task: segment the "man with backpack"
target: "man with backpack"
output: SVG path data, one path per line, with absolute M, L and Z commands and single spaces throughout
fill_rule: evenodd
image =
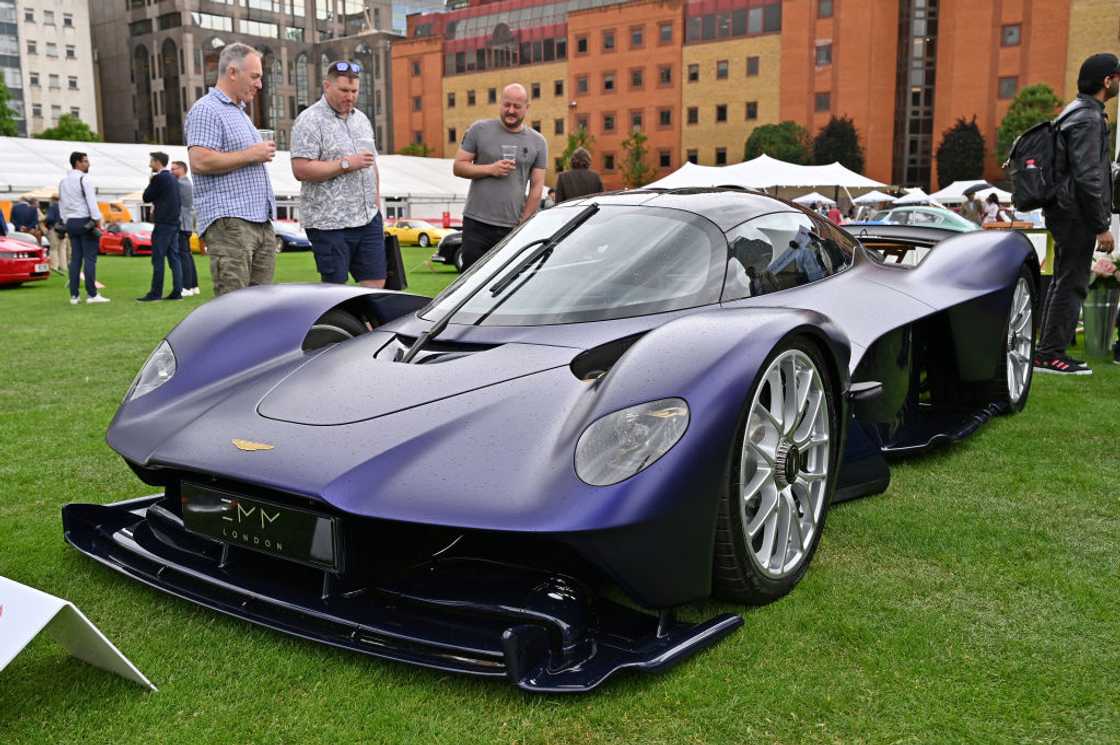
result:
M 1047 226 L 1054 238 L 1053 277 L 1045 299 L 1040 338 L 1034 364 L 1035 372 L 1069 375 L 1092 375 L 1091 368 L 1067 355 L 1066 348 L 1074 334 L 1081 305 L 1087 295 L 1092 255 L 1097 244 L 1104 251 L 1113 251 L 1114 243 L 1110 230 L 1112 198 L 1111 164 L 1108 149 L 1108 123 L 1103 104 L 1120 93 L 1120 60 L 1113 53 L 1091 55 L 1081 66 L 1078 79 L 1078 97 L 1063 110 L 1057 121 L 1055 194 L 1053 200 L 1043 208 Z

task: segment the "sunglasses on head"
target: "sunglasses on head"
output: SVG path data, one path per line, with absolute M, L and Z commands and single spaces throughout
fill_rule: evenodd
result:
M 330 69 L 343 73 L 348 72 L 352 72 L 356 74 L 361 72 L 362 68 L 360 64 L 353 62 L 343 61 L 331 62 Z

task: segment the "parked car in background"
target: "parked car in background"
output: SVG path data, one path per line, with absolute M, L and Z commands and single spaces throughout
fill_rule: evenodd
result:
M 10 239 L 33 245 L 37 245 L 43 248 L 49 248 L 49 241 L 45 236 L 37 241 L 34 235 L 9 228 L 7 236 Z
M 311 250 L 311 243 L 299 222 L 282 220 L 273 220 L 272 224 L 276 237 L 276 248 L 278 253 L 287 250 Z
M 29 236 L 31 243 L 9 236 L 0 238 L 0 286 L 12 286 L 31 281 L 48 279 L 50 272 L 46 249 L 34 244 L 34 236 Z
M 431 261 L 435 263 L 442 263 L 454 266 L 457 271 L 461 272 L 463 268 L 462 245 L 462 231 L 455 231 L 450 233 L 440 240 L 436 251 L 431 257 Z
M 414 244 L 424 247 L 437 244 L 453 230 L 440 228 L 422 220 L 406 219 L 400 219 L 386 227 L 386 234 L 396 236 L 402 245 L 410 245 Z
M 150 255 L 152 250 L 151 234 L 154 229 L 154 224 L 147 222 L 111 223 L 103 230 L 99 239 L 98 254 L 119 254 L 127 256 L 142 255 Z
M 897 207 L 874 213 L 866 222 L 873 223 L 883 223 L 897 225 L 912 225 L 922 227 L 932 227 L 952 230 L 960 232 L 967 232 L 980 229 L 979 225 L 946 208 L 925 206 Z

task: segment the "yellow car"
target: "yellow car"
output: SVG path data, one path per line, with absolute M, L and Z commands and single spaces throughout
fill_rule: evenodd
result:
M 439 228 L 423 220 L 407 219 L 399 219 L 394 224 L 387 226 L 385 231 L 387 235 L 394 235 L 402 245 L 417 244 L 422 247 L 438 244 L 441 239 L 447 235 L 456 232 L 455 230 Z

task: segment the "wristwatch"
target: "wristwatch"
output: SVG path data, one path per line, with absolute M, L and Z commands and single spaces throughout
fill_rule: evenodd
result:
M 349 171 L 351 166 L 350 162 L 347 158 L 343 157 L 340 161 L 340 165 L 343 172 Z

